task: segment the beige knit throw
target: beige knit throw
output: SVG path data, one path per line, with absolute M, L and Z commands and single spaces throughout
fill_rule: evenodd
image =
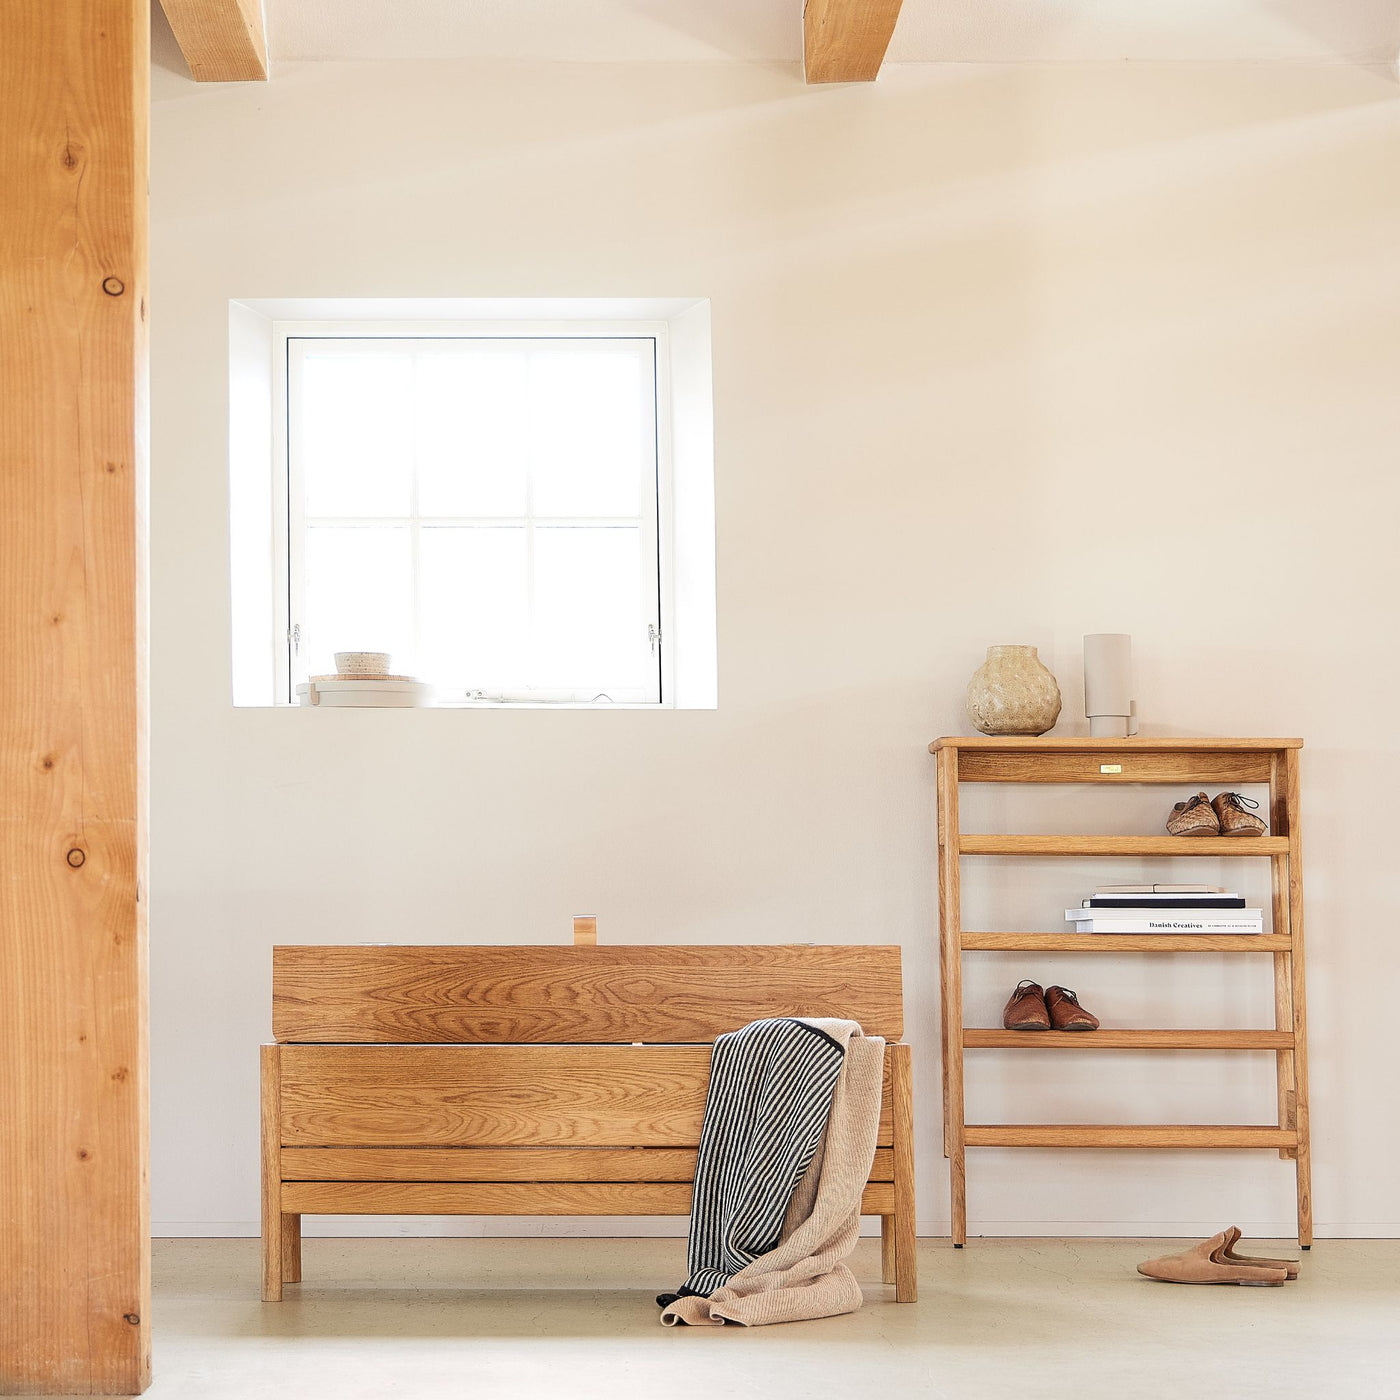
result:
M 881 1108 L 884 1054 L 884 1039 L 864 1036 L 858 1023 L 846 1020 L 803 1018 L 843 1044 L 846 1052 L 821 1146 L 795 1191 L 787 1212 L 780 1243 L 733 1276 L 729 1283 L 706 1298 L 690 1296 L 677 1299 L 661 1313 L 661 1323 L 718 1326 L 728 1323 L 756 1326 L 833 1316 L 856 1311 L 864 1301 L 859 1285 L 843 1261 L 853 1251 L 859 1235 L 860 1204 L 873 1162 Z

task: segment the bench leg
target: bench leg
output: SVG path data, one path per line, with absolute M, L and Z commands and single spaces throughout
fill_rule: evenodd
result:
M 296 1245 L 292 1249 L 299 1278 L 299 1256 L 300 1218 L 281 1214 L 280 1136 L 280 1045 L 262 1045 L 261 1050 L 261 1139 L 262 1300 L 270 1302 L 281 1300 L 288 1245 L 284 1221 L 295 1220 Z
M 892 1109 L 895 1211 L 892 1224 L 896 1302 L 913 1302 L 917 1300 L 917 1252 L 914 1177 L 912 1067 L 910 1046 L 900 1044 L 892 1047 Z M 886 1223 L 882 1219 L 882 1237 Z
M 896 1283 L 895 1221 L 895 1216 L 880 1216 L 881 1234 L 881 1277 L 884 1284 Z
M 263 1263 L 262 1301 L 281 1301 L 284 1283 L 300 1283 L 302 1275 L 301 1244 L 301 1215 L 282 1213 L 277 1210 L 277 1202 L 274 1196 L 270 1211 L 265 1209 L 262 1241 Z
M 302 1282 L 302 1247 L 301 1214 L 280 1213 L 281 1273 L 283 1282 L 298 1283 Z

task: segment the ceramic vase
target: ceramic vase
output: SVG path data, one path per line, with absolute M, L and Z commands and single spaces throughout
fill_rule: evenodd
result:
M 967 712 L 976 729 L 987 735 L 1042 735 L 1055 726 L 1061 707 L 1061 696 L 1055 677 L 1039 660 L 1036 646 L 998 645 L 988 647 L 986 661 L 971 678 L 967 691 Z

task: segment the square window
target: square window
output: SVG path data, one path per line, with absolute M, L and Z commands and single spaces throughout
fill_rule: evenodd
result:
M 656 334 L 456 334 L 437 326 L 373 333 L 348 324 L 327 335 L 285 327 L 285 548 L 288 690 L 312 676 L 332 674 L 335 651 L 387 651 L 394 671 L 432 684 L 440 702 L 663 703 L 662 624 L 664 473 L 660 445 Z

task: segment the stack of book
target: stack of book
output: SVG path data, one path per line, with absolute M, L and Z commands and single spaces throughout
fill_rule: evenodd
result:
M 1263 910 L 1247 907 L 1243 896 L 1220 887 L 1198 884 L 1145 884 L 1101 886 L 1077 908 L 1066 910 L 1066 919 L 1077 933 L 1118 934 L 1258 934 L 1263 932 Z

